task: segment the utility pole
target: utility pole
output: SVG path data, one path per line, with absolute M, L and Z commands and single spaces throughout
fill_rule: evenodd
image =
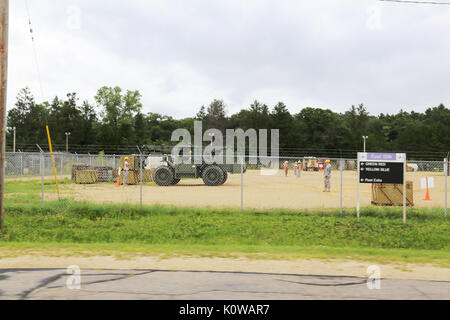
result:
M 69 136 L 72 134 L 69 132 L 65 132 L 66 138 L 66 153 L 68 153 L 68 144 Z
M 4 187 L 5 165 L 5 151 L 6 129 L 6 105 L 7 101 L 6 97 L 7 93 L 7 77 L 8 55 L 8 38 L 9 0 L 0 0 L 0 232 L 3 227 L 3 213 Z

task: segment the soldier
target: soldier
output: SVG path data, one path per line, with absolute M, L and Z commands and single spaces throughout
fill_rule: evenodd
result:
M 325 161 L 324 178 L 324 191 L 322 192 L 330 192 L 331 184 L 331 177 L 332 167 L 329 159 Z
M 302 176 L 301 175 L 302 167 L 302 163 L 300 159 L 297 164 L 297 169 L 298 177 Z
M 288 161 L 285 161 L 284 164 L 285 175 L 287 178 L 289 168 L 289 164 Z
M 123 176 L 123 184 L 126 185 L 128 184 L 128 180 L 129 166 L 128 157 L 125 157 L 124 161 Z

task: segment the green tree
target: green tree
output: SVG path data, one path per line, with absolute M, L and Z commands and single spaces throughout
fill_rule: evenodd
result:
M 135 144 L 136 140 L 135 131 L 135 116 L 142 110 L 141 97 L 140 91 L 126 91 L 123 95 L 121 87 L 103 87 L 99 89 L 95 98 L 97 105 L 100 109 L 100 112 L 102 125 L 100 129 L 100 138 L 108 144 Z

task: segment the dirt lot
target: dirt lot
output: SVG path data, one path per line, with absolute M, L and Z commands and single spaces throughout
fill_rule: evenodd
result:
M 300 178 L 294 176 L 292 170 L 286 178 L 281 170 L 274 176 L 262 176 L 258 170 L 248 170 L 244 176 L 244 208 L 267 209 L 276 208 L 305 209 L 338 208 L 340 201 L 340 175 L 339 171 L 334 171 L 332 177 L 332 193 L 323 193 L 323 174 L 319 172 L 303 172 Z M 159 204 L 196 207 L 230 207 L 239 208 L 241 203 L 241 175 L 230 175 L 226 184 L 219 187 L 206 187 L 201 180 L 182 180 L 177 186 L 161 187 L 151 184 L 144 185 L 143 192 L 143 204 Z M 114 183 L 104 183 L 92 185 L 81 185 L 71 184 L 62 186 L 64 194 L 72 196 L 77 200 L 84 200 L 97 203 L 127 203 L 138 204 L 140 199 L 139 186 L 124 186 L 116 187 Z M 418 172 L 408 172 L 407 181 L 413 181 L 415 207 L 444 207 L 444 177 L 442 173 Z M 357 176 L 355 171 L 343 171 L 343 206 L 349 208 L 354 208 L 356 204 Z M 420 188 L 420 179 L 426 176 L 434 176 L 435 187 L 430 190 L 431 201 L 424 201 L 425 191 Z M 361 206 L 371 206 L 371 184 L 360 184 Z M 47 197 L 52 198 L 51 193 Z

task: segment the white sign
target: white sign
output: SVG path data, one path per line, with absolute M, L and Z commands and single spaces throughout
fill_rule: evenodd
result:
M 434 188 L 434 177 L 426 177 L 421 179 L 421 189 L 429 189 Z
M 359 160 L 367 162 L 367 161 L 382 162 L 405 162 L 406 160 L 406 154 L 404 153 L 359 153 Z

